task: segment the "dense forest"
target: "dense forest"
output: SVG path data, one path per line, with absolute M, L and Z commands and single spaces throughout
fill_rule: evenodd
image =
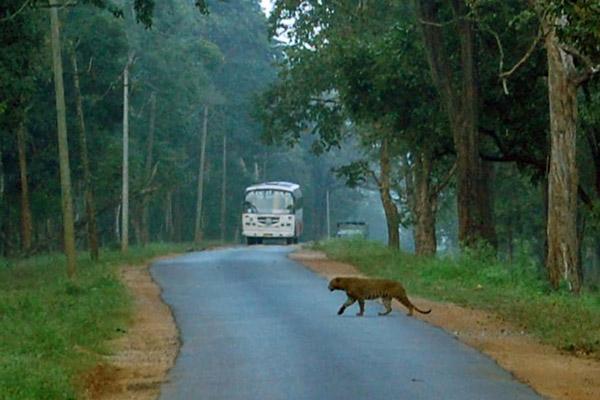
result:
M 58 8 L 65 113 L 75 244 L 78 249 L 89 248 L 95 258 L 100 246 L 122 245 L 123 238 L 141 244 L 151 241 L 196 241 L 204 239 L 238 240 L 243 188 L 266 179 L 287 179 L 304 183 L 315 181 L 313 188 L 307 186 L 307 207 L 322 214 L 308 214 L 307 238 L 324 235 L 321 201 L 331 165 L 302 148 L 291 152 L 265 146 L 260 140 L 260 125 L 253 117 L 253 98 L 275 79 L 276 46 L 269 43 L 266 18 L 257 1 L 214 2 L 206 16 L 191 1 L 175 0 L 156 3 L 153 12 L 127 4 L 121 9 L 85 4 Z M 43 2 L 32 4 L 8 0 L 2 16 L 2 54 L 0 64 L 2 95 L 0 111 L 1 158 L 0 171 L 1 189 L 0 252 L 5 255 L 29 254 L 61 249 L 64 243 L 54 81 L 49 8 Z M 122 223 L 125 192 L 128 198 L 127 227 Z M 127 191 L 123 190 L 124 159 L 128 168 Z M 129 154 L 124 158 L 124 142 Z
M 358 0 L 329 2 L 309 1 L 276 1 L 270 20 L 271 32 L 285 43 L 277 80 L 262 97 L 262 112 L 266 139 L 274 143 L 294 143 L 307 134 L 312 134 L 319 152 L 337 147 L 348 135 L 361 144 L 362 156 L 335 169 L 350 186 L 370 186 L 379 191 L 387 222 L 389 247 L 398 248 L 400 226 L 413 227 L 415 253 L 431 257 L 438 248 L 453 244 L 464 248 L 488 248 L 510 262 L 516 254 L 534 257 L 552 287 L 579 292 L 584 282 L 597 284 L 600 247 L 598 236 L 600 181 L 598 77 L 600 57 L 600 7 L 597 1 L 561 1 L 431 0 L 367 2 Z
M 0 255 L 12 257 L 52 251 L 89 251 L 92 258 L 101 257 L 101 247 L 163 241 L 199 242 L 206 239 L 238 242 L 243 188 L 266 179 L 300 182 L 305 194 L 305 240 L 324 238 L 328 233 L 326 210 L 331 201 L 332 222 L 349 218 L 376 219 L 384 214 L 388 245 L 432 257 L 437 251 L 475 248 L 493 252 L 509 263 L 516 257 L 531 257 L 554 289 L 563 286 L 574 293 L 600 282 L 600 15 L 598 1 L 436 0 L 391 1 L 339 0 L 274 0 L 267 17 L 256 0 L 85 1 L 75 4 L 51 1 L 3 0 L 0 18 Z M 411 244 L 401 232 L 410 232 Z

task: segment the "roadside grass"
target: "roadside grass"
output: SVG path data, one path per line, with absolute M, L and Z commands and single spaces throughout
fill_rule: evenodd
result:
M 451 302 L 463 306 L 489 311 L 514 324 L 524 331 L 559 349 L 600 359 L 600 292 L 587 291 L 577 297 L 564 290 L 551 291 L 530 256 L 522 255 L 511 265 L 499 261 L 487 252 L 468 252 L 459 256 L 442 256 L 435 258 L 420 258 L 410 254 L 392 251 L 380 243 L 361 240 L 337 240 L 315 243 L 314 248 L 323 251 L 332 259 L 350 263 L 367 275 L 398 280 L 407 288 L 408 293 L 426 297 L 434 300 Z
M 131 247 L 126 256 L 115 250 L 104 250 L 101 254 L 101 260 L 96 263 L 90 261 L 88 254 L 83 252 L 78 255 L 78 271 L 76 280 L 71 281 L 66 277 L 65 259 L 62 254 L 50 254 L 21 259 L 0 259 L 0 399 L 73 399 L 81 397 L 81 384 L 77 378 L 83 371 L 94 366 L 101 356 L 110 353 L 105 343 L 126 331 L 131 317 L 132 303 L 126 288 L 121 283 L 118 276 L 118 267 L 122 265 L 140 265 L 157 256 L 185 251 L 189 244 L 152 244 L 145 247 Z

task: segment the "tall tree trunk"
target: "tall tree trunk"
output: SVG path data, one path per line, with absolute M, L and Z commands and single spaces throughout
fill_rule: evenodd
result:
M 140 209 L 136 212 L 134 211 L 131 216 L 131 226 L 133 227 L 133 231 L 135 240 L 135 244 L 142 245 L 141 221 L 141 209 Z
M 5 187 L 4 167 L 3 160 L 3 153 L 2 144 L 0 141 L 0 239 L 4 231 L 4 221 L 6 220 L 4 203 Z M 5 244 L 6 240 L 0 240 L 0 254 L 5 256 Z
M 497 248 L 498 242 L 495 225 L 494 210 L 494 194 L 492 189 L 495 178 L 495 171 L 493 162 L 480 160 L 480 181 L 478 186 L 480 193 L 478 197 L 479 205 L 481 212 L 482 223 L 481 228 L 481 232 L 487 243 L 491 245 L 495 249 Z
M 27 135 L 25 121 L 21 121 L 17 130 L 17 141 L 20 177 L 21 194 L 20 198 L 21 210 L 21 245 L 22 251 L 26 254 L 30 252 L 32 244 L 32 218 L 30 206 L 28 179 L 28 171 L 27 167 L 26 148 Z
M 0 143 L 0 205 L 1 205 L 4 199 L 5 189 L 5 178 L 4 173 L 3 154 L 2 143 Z
M 547 263 L 548 251 L 548 234 L 547 236 L 548 222 L 549 205 L 548 198 L 548 176 L 545 176 L 542 181 L 541 188 L 541 195 L 543 203 L 543 232 L 540 233 L 543 238 L 542 246 L 541 250 L 542 250 L 541 264 L 545 267 Z
M 585 134 L 593 162 L 594 168 L 594 187 L 596 194 L 597 198 L 600 198 L 600 143 L 597 139 L 600 135 L 592 127 L 588 127 L 585 132 Z
M 326 234 L 327 239 L 331 239 L 331 224 L 330 203 L 330 191 L 328 188 L 326 191 Z
M 576 272 L 579 276 L 578 275 L 578 280 L 582 286 L 584 281 L 585 283 L 585 278 L 583 262 L 584 257 L 583 253 L 584 245 L 584 240 L 586 232 L 586 221 L 584 217 L 581 212 L 578 212 L 577 219 L 577 256 L 578 264 L 576 267 Z
M 592 259 L 591 266 L 593 273 L 593 280 L 596 284 L 600 284 L 600 239 L 597 235 L 592 242 L 593 249 L 592 247 Z
M 326 190 L 327 185 L 326 174 L 327 169 L 324 165 L 324 161 L 322 157 L 312 156 L 307 161 L 310 165 L 310 174 L 313 185 L 312 197 L 313 207 L 312 219 L 311 225 L 313 229 L 313 236 L 317 241 L 325 237 L 327 231 L 326 220 L 327 219 Z
M 545 39 L 548 67 L 548 87 L 550 111 L 550 160 L 548 180 L 548 221 L 547 225 L 548 247 L 546 266 L 550 283 L 554 289 L 559 287 L 561 279 L 566 280 L 571 291 L 578 293 L 581 287 L 580 275 L 578 271 L 577 214 L 577 199 L 578 173 L 576 161 L 577 84 L 570 78 L 574 67 L 572 57 L 561 49 L 552 21 L 545 21 L 547 34 Z
M 79 125 L 79 136 L 80 154 L 84 175 L 84 196 L 86 215 L 87 235 L 91 260 L 98 260 L 99 256 L 99 244 L 97 228 L 96 214 L 94 197 L 92 183 L 92 179 L 88 154 L 85 123 L 82 98 L 79 78 L 77 58 L 75 49 L 71 50 L 71 60 L 74 72 L 73 75 L 76 100 L 76 106 Z
M 479 153 L 478 101 L 478 88 L 474 50 L 474 35 L 471 21 L 466 16 L 468 9 L 464 0 L 454 0 L 450 2 L 457 17 L 455 24 L 460 46 L 458 57 L 460 65 L 460 85 L 454 85 L 455 78 L 451 60 L 446 50 L 438 14 L 439 3 L 428 0 L 417 0 L 416 4 L 429 65 L 434 83 L 438 89 L 448 116 L 453 135 L 454 145 L 457 155 L 457 206 L 459 222 L 459 240 L 462 246 L 472 246 L 482 239 L 496 244 L 495 231 L 491 226 L 492 221 L 487 220 L 489 206 L 484 203 L 491 200 L 481 175 L 481 163 Z
M 174 235 L 173 224 L 173 215 L 172 200 L 172 196 L 173 190 L 169 190 L 166 194 L 165 201 L 165 215 L 164 213 L 165 221 L 165 236 L 166 240 L 170 242 L 174 240 L 173 233 Z
M 153 157 L 154 138 L 155 126 L 156 104 L 156 96 L 153 91 L 150 98 L 150 118 L 147 145 L 145 168 L 145 174 L 146 185 L 150 185 L 152 179 Z M 144 193 L 142 199 L 141 233 L 141 241 L 142 245 L 146 245 L 149 240 L 149 194 Z
M 205 104 L 203 115 L 204 115 L 201 141 L 200 146 L 200 156 L 198 176 L 197 199 L 194 238 L 195 243 L 198 244 L 203 240 L 202 217 L 203 205 L 203 196 L 204 174 L 205 158 L 207 135 L 208 113 L 208 106 Z
M 120 228 L 121 230 L 121 224 L 120 220 L 121 216 L 121 211 L 122 203 L 119 203 L 116 209 L 115 216 L 115 225 L 114 223 L 115 235 L 116 240 L 119 244 L 121 241 L 121 233 Z
M 180 194 L 180 190 L 176 190 L 173 192 L 174 196 L 172 198 L 173 228 L 173 237 L 174 241 L 178 242 L 182 241 L 184 237 L 183 228 L 183 221 L 185 216 L 183 214 L 183 208 L 181 205 Z M 187 236 L 185 236 L 185 237 L 187 241 Z
M 221 233 L 221 241 L 224 242 L 226 238 L 226 205 L 227 183 L 227 137 L 224 133 L 223 140 L 223 145 L 222 168 L 222 182 L 221 205 L 221 217 L 220 221 Z
M 507 228 L 508 229 L 507 236 L 507 244 L 508 262 L 511 266 L 513 264 L 514 252 L 514 245 L 512 223 L 510 216 L 508 221 Z
M 400 223 L 400 217 L 396 205 L 393 200 L 390 193 L 391 185 L 391 168 L 389 152 L 389 138 L 384 138 L 381 143 L 380 152 L 380 175 L 377 180 L 381 199 L 385 214 L 388 234 L 388 247 L 398 251 L 400 247 L 399 225 Z
M 3 161 L 3 155 L 2 142 L 0 142 L 0 255 L 5 256 L 7 255 L 7 242 L 8 242 L 6 234 L 7 219 L 7 207 L 4 206 L 5 186 L 4 166 Z
M 133 59 L 133 55 L 131 52 L 123 73 L 123 144 L 122 179 L 122 215 L 121 222 L 122 226 L 121 231 L 121 251 L 125 253 L 128 251 L 129 239 L 129 156 L 128 158 L 129 150 L 129 69 Z
M 435 229 L 436 196 L 431 187 L 432 160 L 428 153 L 423 152 L 415 158 L 414 175 L 414 194 L 415 236 L 415 254 L 422 256 L 431 256 L 435 254 L 437 245 Z
M 457 156 L 458 202 L 459 230 L 459 239 L 468 246 L 476 244 L 477 240 L 485 238 L 483 230 L 484 226 L 484 213 L 481 209 L 482 194 L 486 191 L 481 187 L 482 180 L 481 173 L 481 163 L 479 155 L 478 102 L 478 91 L 475 74 L 473 33 L 471 22 L 466 20 L 461 20 L 457 25 L 460 42 L 460 53 L 462 77 L 461 81 L 462 85 L 461 91 L 462 97 L 461 108 L 453 122 L 454 128 L 454 140 Z
M 51 24 L 51 40 L 56 103 L 60 177 L 61 183 L 63 221 L 64 249 L 67 261 L 67 271 L 69 278 L 74 279 L 77 270 L 76 263 L 76 255 L 75 238 L 72 195 L 67 135 L 66 112 L 64 93 L 63 70 L 62 65 L 58 11 L 59 3 L 55 0 L 49 0 L 49 8 Z
M 6 254 L 6 245 L 7 241 L 5 235 L 6 208 L 8 207 L 4 207 L 4 201 L 5 181 L 4 172 L 3 155 L 2 142 L 0 142 L 0 240 L 0 255 L 5 256 Z

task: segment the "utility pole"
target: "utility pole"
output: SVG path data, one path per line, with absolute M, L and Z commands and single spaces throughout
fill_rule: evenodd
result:
M 223 140 L 223 144 L 222 167 L 222 182 L 221 205 L 221 241 L 224 242 L 226 238 L 226 204 L 227 182 L 227 137 L 224 133 Z
M 122 215 L 121 222 L 122 226 L 121 233 L 121 251 L 124 253 L 128 251 L 128 235 L 129 205 L 129 164 L 128 160 L 129 148 L 128 144 L 129 140 L 129 69 L 133 61 L 134 54 L 131 52 L 123 73 L 123 154 L 122 177 Z
M 204 115 L 202 135 L 201 140 L 200 157 L 198 178 L 197 199 L 196 208 L 195 231 L 194 240 L 197 245 L 203 240 L 203 234 L 201 220 L 203 204 L 203 191 L 204 175 L 205 155 L 207 136 L 208 110 L 208 106 L 204 105 Z
M 330 191 L 328 188 L 326 191 L 326 213 L 327 233 L 327 238 L 331 238 L 330 218 Z

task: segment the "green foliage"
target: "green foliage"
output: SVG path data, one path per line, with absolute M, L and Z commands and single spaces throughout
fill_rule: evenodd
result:
M 543 47 L 537 43 L 540 22 L 537 14 L 526 3 L 519 1 L 476 0 L 470 3 L 472 13 L 479 29 L 477 55 L 479 62 L 480 95 L 482 99 L 482 110 L 480 118 L 480 129 L 483 134 L 482 151 L 486 159 L 494 161 L 515 162 L 521 171 L 539 180 L 545 175 L 547 151 L 548 115 L 546 72 L 546 61 Z M 504 82 L 499 75 L 509 70 L 530 50 L 533 43 L 538 44 L 525 63 Z
M 119 336 L 126 331 L 131 315 L 131 300 L 126 289 L 119 280 L 118 267 L 122 265 L 139 265 L 156 256 L 183 251 L 186 245 L 156 244 L 143 248 L 131 248 L 126 257 L 116 251 L 104 251 L 101 263 L 91 263 L 86 255 L 81 254 L 78 261 L 79 271 L 76 282 L 68 281 L 64 269 L 65 262 L 63 255 L 51 254 L 22 260 L 0 259 L 0 399 L 70 399 L 79 398 L 77 376 L 98 362 L 101 356 L 108 353 L 107 341 Z
M 370 172 L 369 166 L 367 162 L 363 160 L 358 160 L 360 161 L 355 161 L 337 168 L 334 170 L 336 174 L 339 178 L 344 178 L 347 186 L 353 188 L 366 183 L 368 180 Z
M 237 228 L 243 188 L 254 181 L 253 166 L 264 146 L 258 141 L 259 126 L 249 113 L 252 97 L 275 77 L 271 63 L 273 53 L 266 36 L 266 18 L 256 2 L 210 2 L 210 16 L 200 16 L 197 8 L 207 12 L 207 1 L 121 1 L 89 0 L 75 6 L 60 8 L 61 30 L 68 131 L 72 140 L 79 132 L 79 121 L 76 114 L 71 53 L 77 56 L 90 162 L 101 241 L 106 245 L 116 241 L 115 216 L 120 200 L 121 185 L 123 100 L 122 73 L 130 53 L 135 55 L 130 77 L 130 206 L 133 226 L 140 226 L 142 198 L 148 199 L 150 238 L 164 240 L 189 240 L 194 213 L 199 146 L 198 141 L 204 103 L 209 105 L 207 179 L 210 190 L 205 190 L 206 216 L 204 223 L 209 237 L 219 235 L 222 138 L 228 136 L 227 227 L 227 236 L 232 239 Z M 44 39 L 49 30 L 47 11 L 40 0 L 16 13 L 23 2 L 11 1 L 2 12 L 0 71 L 0 127 L 2 202 L 0 221 L 0 254 L 16 254 L 19 250 L 19 216 L 20 177 L 14 133 L 28 108 L 25 122 L 29 133 L 26 152 L 36 252 L 58 249 L 60 242 L 60 195 L 57 162 L 55 107 L 47 44 Z M 79 141 L 70 140 L 70 153 L 75 215 L 85 216 Z M 147 167 L 152 94 L 156 99 L 154 143 L 149 172 Z M 84 237 L 85 221 L 79 218 L 76 225 L 79 237 Z M 134 227 L 132 241 L 140 238 Z M 165 223 L 165 213 L 173 217 Z M 135 24 L 136 18 L 144 24 Z
M 41 13 L 29 9 L 21 10 L 22 1 L 16 0 L 8 0 L 3 2 L 0 18 L 7 18 L 1 22 L 0 37 L 0 43 L 2 47 L 0 54 L 0 103 L 0 130 L 4 131 L 11 126 L 21 122 L 27 106 L 40 78 L 44 75 L 42 65 L 43 60 L 44 32 L 44 25 Z M 0 136 L 4 136 L 6 132 L 1 132 Z
M 543 0 L 540 4 L 559 21 L 557 24 L 559 36 L 563 42 L 571 45 L 584 55 L 592 59 L 600 60 L 600 50 L 597 45 L 600 41 L 600 31 L 597 26 L 600 26 L 600 4 L 594 0 L 581 0 L 577 1 L 557 0 Z
M 265 127 L 263 138 L 267 143 L 294 145 L 300 143 L 303 136 L 310 136 L 313 141 L 312 149 L 317 154 L 337 148 L 348 138 L 360 144 L 362 152 L 357 158 L 334 169 L 336 176 L 345 180 L 350 187 L 370 185 L 377 174 L 381 146 L 384 140 L 389 148 L 392 170 L 385 178 L 379 176 L 379 182 L 390 180 L 398 182 L 402 181 L 399 158 L 404 156 L 412 161 L 417 153 L 423 152 L 436 161 L 433 169 L 436 174 L 448 169 L 444 158 L 452 153 L 446 122 L 439 111 L 440 106 L 429 78 L 426 59 L 410 4 L 402 2 L 380 2 L 376 6 L 350 0 L 332 3 L 316 1 L 301 2 L 277 1 L 271 17 L 271 29 L 281 35 L 287 35 L 290 41 L 281 46 L 283 54 L 279 61 L 279 78 L 263 95 L 258 114 Z M 391 197 L 401 203 L 404 196 L 396 189 Z
M 282 48 L 284 54 L 280 62 L 280 79 L 263 95 L 262 118 L 266 128 L 265 137 L 268 142 L 293 144 L 297 143 L 301 135 L 310 132 L 316 134 L 318 147 L 326 150 L 339 145 L 343 136 L 358 132 L 347 128 L 349 123 L 368 126 L 364 133 L 367 147 L 389 132 L 420 143 L 436 143 L 422 134 L 423 130 L 436 131 L 433 127 L 440 122 L 433 88 L 428 78 L 425 57 L 409 5 L 394 2 L 376 7 L 362 7 L 354 1 L 325 4 L 317 1 L 304 3 L 282 1 L 276 3 L 271 18 L 271 29 L 284 29 L 292 41 Z M 294 16 L 293 27 L 283 28 L 290 16 Z M 443 147 L 444 139 L 438 138 Z
M 495 167 L 495 213 L 497 234 L 499 238 L 498 245 L 502 255 L 507 259 L 518 254 L 519 243 L 528 243 L 532 248 L 532 253 L 538 255 L 537 259 L 541 264 L 543 260 L 544 245 L 543 241 L 545 229 L 542 212 L 544 205 L 541 195 L 543 187 L 535 184 L 535 178 L 519 172 L 516 166 L 508 164 L 502 164 Z
M 123 18 L 126 12 L 125 10 L 129 5 L 135 12 L 135 17 L 136 21 L 143 24 L 146 28 L 150 28 L 153 24 L 154 18 L 155 0 L 130 0 L 123 4 L 123 2 L 111 0 L 83 0 L 81 4 L 90 5 L 101 10 L 106 10 L 111 13 L 114 17 Z M 209 9 L 206 0 L 195 0 L 195 6 L 201 14 L 208 14 Z M 43 7 L 48 5 L 47 0 L 31 0 L 30 3 L 32 7 Z
M 367 275 L 400 280 L 407 288 L 408 292 L 442 301 L 449 301 L 463 306 L 479 308 L 493 313 L 534 335 L 540 340 L 564 350 L 588 354 L 600 359 L 600 293 L 590 292 L 574 297 L 566 291 L 552 292 L 538 270 L 538 265 L 529 254 L 521 253 L 512 264 L 501 262 L 488 252 L 479 250 L 470 250 L 457 257 L 420 258 L 404 253 L 391 251 L 379 243 L 356 240 L 334 240 L 320 243 L 317 248 L 326 252 L 330 258 L 350 263 Z

